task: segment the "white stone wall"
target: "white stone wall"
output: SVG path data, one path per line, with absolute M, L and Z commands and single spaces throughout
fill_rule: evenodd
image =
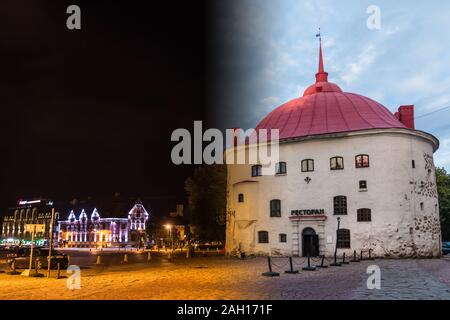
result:
M 333 197 L 339 195 L 347 196 L 347 215 L 341 215 L 340 227 L 351 230 L 351 249 L 338 249 L 340 256 L 344 251 L 348 255 L 355 251 L 373 249 L 376 256 L 407 257 L 425 256 L 429 257 L 440 256 L 440 230 L 437 195 L 432 157 L 436 142 L 432 136 L 416 131 L 400 129 L 382 129 L 363 132 L 331 135 L 326 138 L 303 139 L 298 141 L 280 144 L 280 161 L 287 161 L 287 175 L 251 177 L 251 165 L 228 165 L 228 205 L 226 251 L 231 255 L 238 250 L 256 254 L 302 254 L 301 233 L 304 228 L 312 227 L 319 236 L 320 254 L 334 255 L 337 220 L 333 213 Z M 295 223 L 290 220 L 291 209 L 325 209 L 326 221 L 307 220 Z M 357 222 L 357 208 L 371 208 L 372 222 Z M 370 158 L 370 168 L 355 168 L 355 156 L 359 154 L 368 154 Z M 270 199 L 281 199 L 281 217 L 270 217 Z M 344 170 L 330 170 L 330 157 L 344 156 Z M 301 159 L 314 159 L 314 172 L 301 172 Z M 258 244 L 257 234 L 260 230 L 269 231 L 269 244 Z M 368 187 L 366 192 L 359 191 L 359 180 L 366 180 Z M 287 243 L 280 243 L 277 236 L 281 233 L 287 233 Z M 238 193 L 244 193 L 244 203 L 238 203 Z M 305 180 L 306 176 L 312 179 L 308 184 Z M 415 160 L 415 169 L 411 167 Z

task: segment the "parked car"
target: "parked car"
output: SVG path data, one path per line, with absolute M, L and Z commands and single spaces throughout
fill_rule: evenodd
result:
M 450 253 L 450 242 L 443 242 L 442 245 L 442 251 L 443 255 L 446 255 Z
M 0 264 L 6 263 L 7 255 L 13 252 L 13 249 L 9 247 L 3 246 L 1 247 L 0 248 Z
M 7 263 L 11 266 L 15 259 L 15 267 L 18 269 L 25 269 L 29 268 L 30 258 L 30 247 L 21 247 L 16 249 L 12 252 L 7 255 Z M 33 259 L 32 268 L 36 267 L 35 266 L 35 260 L 37 259 L 40 263 L 42 269 L 48 269 L 48 262 L 49 248 L 33 248 Z M 58 263 L 60 263 L 60 269 L 67 268 L 68 264 L 68 259 L 66 255 L 55 250 L 52 250 L 51 257 L 51 269 L 57 269 Z

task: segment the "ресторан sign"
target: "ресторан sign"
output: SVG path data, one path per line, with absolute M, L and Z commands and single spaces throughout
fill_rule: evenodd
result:
M 299 216 L 316 215 L 323 215 L 325 214 L 325 210 L 323 209 L 309 209 L 305 210 L 291 210 L 291 215 L 294 216 Z

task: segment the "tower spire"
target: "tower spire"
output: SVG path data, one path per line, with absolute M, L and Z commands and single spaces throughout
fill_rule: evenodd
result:
M 320 27 L 319 29 L 319 33 L 315 36 L 319 38 L 319 58 L 318 73 L 316 73 L 316 82 L 327 82 L 327 78 L 328 74 L 324 69 L 323 59 L 322 48 L 321 40 L 321 36 Z

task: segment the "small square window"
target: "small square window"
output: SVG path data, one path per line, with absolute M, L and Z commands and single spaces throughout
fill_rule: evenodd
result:
M 240 193 L 238 196 L 238 202 L 242 203 L 243 201 L 244 203 L 244 194 Z
M 367 190 L 367 181 L 365 180 L 360 180 L 359 183 L 359 189 L 365 190 L 366 188 Z
M 282 243 L 286 243 L 287 241 L 287 235 L 285 234 L 279 234 L 279 242 Z
M 371 220 L 371 209 L 367 208 L 362 208 L 357 210 L 357 221 L 360 222 L 370 222 Z

